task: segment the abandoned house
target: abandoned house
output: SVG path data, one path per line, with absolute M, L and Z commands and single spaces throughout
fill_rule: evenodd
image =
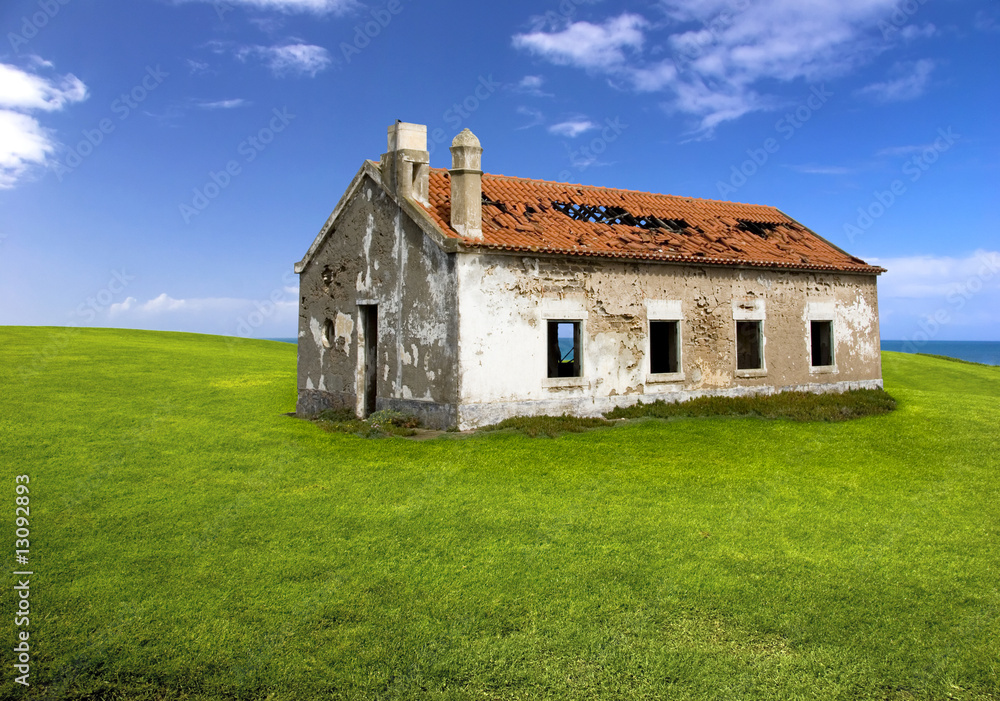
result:
M 876 283 L 883 270 L 848 254 L 773 207 L 717 201 L 483 174 L 480 141 L 466 128 L 453 140 L 451 169 L 430 168 L 425 126 L 398 122 L 388 129 L 388 150 L 378 162 L 366 160 L 295 270 L 300 276 L 297 412 L 305 416 L 327 408 L 352 408 L 360 417 L 385 407 L 418 415 L 427 426 L 468 428 L 494 423 L 514 415 L 564 414 L 591 416 L 632 403 L 790 390 L 831 391 L 882 387 Z

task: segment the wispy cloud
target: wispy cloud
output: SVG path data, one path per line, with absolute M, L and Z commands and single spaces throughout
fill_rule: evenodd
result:
M 94 324 L 106 323 L 125 328 L 180 329 L 197 332 L 262 337 L 280 337 L 294 333 L 297 310 L 297 287 L 284 287 L 274 302 L 274 293 L 267 302 L 249 299 L 221 297 L 195 298 L 175 298 L 165 293 L 144 301 L 130 296 L 121 302 L 112 304 Z
M 253 103 L 242 98 L 215 100 L 189 98 L 172 102 L 158 112 L 144 110 L 145 114 L 153 118 L 163 126 L 176 127 L 180 121 L 187 117 L 195 110 L 213 111 L 235 109 L 249 106 Z
M 289 74 L 306 75 L 313 77 L 330 66 L 333 58 L 325 48 L 315 45 L 300 43 L 289 43 L 284 45 L 264 46 L 249 46 L 237 48 L 236 55 L 241 60 L 245 61 L 252 57 L 256 57 L 263 61 L 275 76 L 281 77 Z
M 216 6 L 216 10 L 222 14 L 227 10 L 237 7 L 243 7 L 264 10 L 273 10 L 288 13 L 301 13 L 324 14 L 341 12 L 357 5 L 353 0 L 199 0 L 203 2 L 209 2 Z
M 847 175 L 855 172 L 855 170 L 850 168 L 839 166 L 825 166 L 803 165 L 791 165 L 790 168 L 795 171 L 803 174 L 826 175 Z
M 228 109 L 233 109 L 250 105 L 251 103 L 241 97 L 236 99 L 232 99 L 213 101 L 195 101 L 195 106 L 201 109 L 211 110 Z
M 206 62 L 191 59 L 187 59 L 186 62 L 190 75 L 198 75 L 210 72 L 210 65 Z
M 530 121 L 517 129 L 528 129 L 543 124 L 545 120 L 544 114 L 539 110 L 525 106 L 519 106 L 517 109 L 517 113 L 528 117 Z
M 667 16 L 667 21 L 655 24 L 632 12 L 622 13 L 599 24 L 580 21 L 514 35 L 514 46 L 556 65 L 570 66 L 610 77 L 617 86 L 641 92 L 667 92 L 669 110 L 694 117 L 697 131 L 709 135 L 721 124 L 734 121 L 749 113 L 774 108 L 782 103 L 765 92 L 775 83 L 797 80 L 818 81 L 844 74 L 864 64 L 887 47 L 878 30 L 878 22 L 892 14 L 897 0 L 852 0 L 848 2 L 796 2 L 792 0 L 758 0 L 736 3 L 729 0 L 660 0 L 659 7 Z M 908 28 L 906 38 L 915 39 L 933 34 L 932 25 Z M 669 57 L 645 49 L 648 45 L 669 51 Z M 899 94 L 905 94 L 905 86 L 898 87 Z
M 893 339 L 920 339 L 935 338 L 990 339 L 1000 324 L 1000 251 L 979 250 L 966 256 L 947 256 L 925 255 L 881 259 L 868 257 L 869 262 L 886 267 L 888 271 L 879 278 L 879 300 L 882 337 Z
M 595 128 L 597 125 L 588 119 L 584 118 L 574 118 L 552 125 L 548 129 L 549 132 L 557 135 L 569 138 L 574 138 Z
M 55 137 L 31 112 L 52 112 L 61 110 L 73 103 L 88 99 L 88 90 L 84 83 L 72 74 L 50 78 L 7 64 L 0 63 L 0 189 L 12 189 L 26 174 L 31 167 L 46 164 L 56 147 Z M 33 56 L 29 62 L 36 68 L 43 70 L 51 68 L 53 64 Z
M 981 250 L 963 257 L 925 255 L 880 259 L 868 259 L 871 263 L 885 267 L 889 271 L 879 278 L 879 297 L 923 299 L 934 297 L 944 297 L 962 289 L 975 277 L 983 278 L 976 287 L 992 289 L 996 297 L 1000 291 L 1000 252 Z
M 516 84 L 511 88 L 516 92 L 534 97 L 552 97 L 552 95 L 543 91 L 542 87 L 544 83 L 544 77 L 537 75 L 526 75 Z
M 1000 31 L 1000 20 L 998 20 L 997 13 L 984 10 L 982 10 L 976 13 L 974 26 L 977 30 L 987 32 L 996 32 Z
M 918 39 L 931 37 L 937 35 L 937 27 L 933 24 L 929 23 L 924 25 L 908 24 L 901 30 L 900 35 L 904 40 L 911 41 Z
M 873 83 L 861 89 L 858 94 L 872 97 L 881 102 L 894 102 L 910 100 L 917 98 L 924 94 L 930 83 L 932 73 L 935 67 L 934 61 L 927 59 L 914 62 L 896 64 L 891 71 L 892 79 L 886 81 Z
M 876 157 L 889 157 L 906 156 L 915 153 L 919 153 L 934 148 L 933 144 L 922 144 L 920 145 L 908 145 L 884 148 L 876 152 Z
M 587 69 L 606 70 L 614 69 L 624 65 L 626 60 L 625 49 L 640 50 L 644 39 L 642 30 L 647 24 L 646 20 L 635 14 L 625 13 L 600 25 L 582 21 L 571 24 L 561 31 L 548 33 L 541 31 L 515 35 L 513 41 L 515 47 L 525 49 L 558 65 L 571 65 Z

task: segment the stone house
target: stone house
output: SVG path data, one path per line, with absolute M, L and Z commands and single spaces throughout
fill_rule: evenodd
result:
M 454 138 L 451 169 L 430 168 L 425 126 L 398 122 L 388 129 L 388 150 L 378 162 L 366 160 L 295 270 L 300 276 L 297 412 L 305 416 L 326 408 L 353 408 L 360 417 L 386 407 L 419 415 L 428 426 L 471 428 L 515 415 L 568 414 L 591 416 L 634 402 L 797 390 L 823 392 L 882 387 L 876 277 L 885 270 L 853 257 L 773 207 L 708 200 L 483 174 L 480 141 L 467 129 Z

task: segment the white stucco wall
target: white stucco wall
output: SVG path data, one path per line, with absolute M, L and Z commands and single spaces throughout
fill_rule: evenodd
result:
M 459 427 L 464 428 L 493 423 L 513 415 L 561 414 L 594 415 L 640 400 L 681 399 L 708 394 L 744 394 L 803 388 L 820 391 L 881 386 L 875 276 L 751 270 L 493 254 L 458 254 L 456 263 L 458 308 Z M 547 378 L 547 321 L 556 319 L 579 320 L 582 326 L 582 378 Z M 663 376 L 649 375 L 648 319 L 680 321 L 681 371 Z M 735 321 L 743 319 L 761 320 L 764 331 L 765 370 L 758 371 L 735 370 Z M 809 319 L 830 314 L 834 327 L 837 367 L 820 373 L 809 367 Z

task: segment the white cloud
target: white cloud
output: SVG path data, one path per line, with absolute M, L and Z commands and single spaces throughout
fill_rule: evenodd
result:
M 561 31 L 549 33 L 543 31 L 514 35 L 513 42 L 515 47 L 522 48 L 560 65 L 569 65 L 590 69 L 610 70 L 625 64 L 624 48 L 641 49 L 643 42 L 642 28 L 648 24 L 641 16 L 627 13 L 608 20 L 604 25 L 596 25 L 583 21 L 570 24 Z
M 698 131 L 705 135 L 710 135 L 718 125 L 728 121 L 734 121 L 749 113 L 765 109 L 769 106 L 767 101 L 748 88 L 706 84 L 700 77 L 694 77 L 686 80 L 678 81 L 673 87 L 675 97 L 673 103 L 667 106 L 671 109 L 700 117 Z
M 24 111 L 35 110 L 54 111 L 63 109 L 68 103 L 81 101 L 87 99 L 87 89 L 83 82 L 71 74 L 52 80 L 24 71 L 12 65 L 0 63 L 0 108 L 15 109 Z M 42 61 L 40 67 L 49 67 L 52 65 Z
M 274 74 L 279 77 L 291 73 L 306 75 L 313 77 L 319 72 L 326 69 L 333 62 L 329 53 L 325 48 L 314 45 L 299 43 L 293 43 L 279 46 L 257 46 L 243 47 L 237 50 L 237 57 L 244 61 L 251 56 L 256 56 L 262 59 Z
M 284 287 L 276 290 L 263 300 L 220 297 L 200 298 L 173 298 L 165 292 L 145 302 L 131 296 L 121 302 L 113 304 L 95 321 L 95 325 L 106 323 L 116 327 L 178 330 L 227 335 L 262 337 L 289 337 L 295 334 L 298 312 L 297 287 Z
M 780 101 L 761 93 L 775 82 L 818 81 L 849 72 L 887 48 L 877 25 L 891 15 L 898 0 L 705 0 L 663 0 L 658 4 L 670 19 L 658 27 L 635 14 L 625 13 L 599 24 L 576 22 L 550 30 L 514 35 L 514 45 L 558 65 L 568 65 L 613 77 L 616 85 L 646 92 L 666 91 L 669 95 L 668 109 L 696 118 L 698 131 L 710 135 L 714 128 L 752 112 L 776 107 Z M 906 38 L 915 39 L 934 33 L 932 25 L 907 30 Z
M 881 276 L 879 282 L 879 297 L 915 299 L 943 298 L 973 286 L 1000 292 L 1000 252 L 979 250 L 972 254 L 962 257 L 936 256 L 925 255 L 883 259 L 867 259 L 870 263 L 887 268 L 888 272 Z
M 55 148 L 54 136 L 29 112 L 36 111 L 52 112 L 64 109 L 69 104 L 84 100 L 88 97 L 87 86 L 72 74 L 52 79 L 24 70 L 12 65 L 0 63 L 0 189 L 12 189 L 26 174 L 32 165 L 44 165 Z M 30 61 L 38 70 L 51 68 L 52 64 L 37 57 L 31 57 Z
M 542 87 L 544 83 L 544 77 L 537 75 L 526 75 L 517 84 L 513 86 L 513 91 L 535 97 L 552 97 L 552 95 L 543 91 Z
M 932 60 L 925 59 L 914 62 L 895 65 L 890 73 L 896 77 L 890 80 L 871 84 L 861 89 L 858 94 L 870 96 L 881 102 L 894 102 L 914 99 L 923 95 L 929 84 L 935 64 Z
M 43 164 L 54 149 L 54 145 L 47 131 L 43 129 L 37 120 L 31 116 L 8 110 L 0 110 L 0 189 L 9 189 L 15 186 L 18 181 L 32 164 Z
M 884 259 L 869 258 L 868 262 L 886 267 L 889 271 L 880 277 L 878 285 L 882 338 L 917 341 L 955 339 L 1000 340 L 996 333 L 1000 326 L 1000 252 L 980 250 L 962 257 L 938 256 L 914 256 Z
M 354 6 L 354 0 L 201 0 L 214 4 L 220 15 L 224 15 L 227 9 L 238 6 L 264 10 L 274 10 L 289 13 L 303 12 L 317 14 L 323 14 L 340 12 Z
M 582 134 L 595 128 L 597 125 L 588 119 L 584 118 L 576 118 L 552 125 L 547 129 L 551 133 L 569 138 L 574 138 Z

